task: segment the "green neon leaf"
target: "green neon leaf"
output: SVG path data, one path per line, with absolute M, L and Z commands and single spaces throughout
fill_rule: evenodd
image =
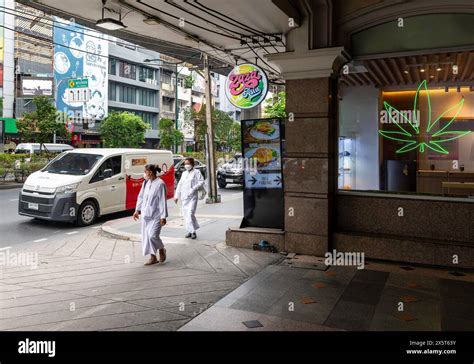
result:
M 379 130 L 379 134 L 388 139 L 405 142 L 413 142 L 413 140 L 408 138 L 406 137 L 408 137 L 405 133 L 397 131 L 389 131 Z M 406 138 L 402 138 L 396 136 L 402 136 Z
M 430 141 L 429 140 L 428 144 L 425 143 L 426 146 L 434 151 L 444 154 L 449 154 L 449 152 L 445 149 L 439 145 L 436 143 L 438 142 Z
M 440 143 L 446 142 L 461 138 L 462 137 L 466 135 L 471 133 L 471 131 L 447 131 L 449 132 L 444 132 L 437 135 L 437 137 L 439 137 L 443 135 L 455 135 L 452 137 L 442 139 L 434 140 L 433 141 L 433 142 Z
M 438 118 L 434 121 L 432 126 L 436 125 L 441 118 L 450 111 L 452 110 L 456 110 L 455 114 L 454 115 L 443 128 L 439 130 L 431 136 L 435 137 L 437 136 L 450 126 L 450 124 L 454 121 L 461 111 L 462 108 L 464 103 L 464 97 L 461 101 L 454 105 L 438 116 Z M 428 132 L 432 129 L 430 128 L 426 130 Z
M 421 153 L 425 152 L 427 148 L 442 154 L 449 154 L 448 150 L 437 143 L 444 143 L 461 138 L 471 133 L 471 131 L 448 130 L 449 127 L 459 114 L 464 103 L 464 98 L 460 101 L 445 111 L 431 124 L 431 115 L 432 111 L 430 98 L 426 80 L 423 80 L 417 89 L 414 100 L 413 122 L 396 109 L 386 102 L 384 102 L 384 106 L 388 113 L 391 120 L 401 131 L 387 131 L 379 130 L 379 134 L 388 139 L 401 142 L 408 143 L 396 151 L 396 153 L 404 153 L 418 148 Z M 410 124 L 417 134 L 419 134 L 419 129 L 417 125 L 422 125 L 417 116 L 417 112 L 420 91 L 426 90 L 428 106 L 428 116 L 426 132 L 431 140 L 426 141 L 418 141 L 417 136 L 410 133 L 397 122 L 392 116 L 392 109 L 395 110 L 395 114 L 404 119 Z M 454 116 L 447 122 L 445 126 L 431 135 L 429 135 L 432 128 L 448 113 L 454 111 Z
M 416 92 L 414 99 L 413 117 L 415 122 L 415 125 L 421 125 L 420 121 L 417 118 L 417 111 L 419 95 L 421 88 L 424 88 L 425 91 L 427 96 L 428 110 L 428 131 L 430 130 L 431 122 L 431 105 L 429 93 L 427 86 L 426 80 L 423 80 L 419 86 Z
M 419 147 L 418 146 L 419 144 L 415 141 L 413 141 L 409 143 L 408 144 L 401 148 L 396 151 L 397 154 L 402 153 L 404 153 L 415 149 Z
M 405 129 L 393 118 L 391 110 L 393 109 L 396 113 L 397 114 L 402 117 L 410 123 L 415 130 L 418 135 L 418 131 L 416 127 L 412 125 L 410 121 L 402 114 L 396 109 L 386 102 L 384 102 L 384 106 L 391 120 L 406 136 L 412 136 L 412 134 L 410 133 Z

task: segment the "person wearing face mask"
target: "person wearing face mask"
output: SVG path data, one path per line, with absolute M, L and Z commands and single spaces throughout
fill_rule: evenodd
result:
M 201 172 L 194 168 L 195 163 L 193 158 L 186 158 L 184 164 L 186 171 L 183 172 L 176 188 L 174 198 L 176 204 L 180 198 L 181 199 L 182 205 L 182 209 L 186 232 L 185 238 L 197 239 L 196 230 L 200 227 L 195 216 L 198 200 L 198 191 L 204 184 L 204 179 Z
M 142 246 L 142 251 L 144 256 L 150 255 L 149 260 L 145 262 L 145 265 L 151 265 L 159 262 L 164 263 L 166 259 L 166 250 L 160 235 L 161 229 L 166 223 L 166 219 L 168 215 L 166 193 L 166 184 L 157 176 L 162 170 L 157 166 L 149 164 L 145 166 L 144 178 L 145 180 L 140 191 L 137 201 L 136 209 L 133 215 L 134 220 L 138 220 L 142 216 L 141 226 Z M 159 253 L 159 261 L 156 256 L 157 250 Z

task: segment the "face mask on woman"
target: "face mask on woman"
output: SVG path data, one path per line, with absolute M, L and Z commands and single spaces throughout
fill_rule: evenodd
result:
M 185 168 L 188 172 L 189 171 L 193 168 L 191 165 L 187 164 L 186 163 Z

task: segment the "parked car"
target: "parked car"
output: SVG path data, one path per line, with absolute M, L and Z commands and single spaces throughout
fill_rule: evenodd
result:
M 173 154 L 173 163 L 175 167 L 177 163 L 182 160 L 186 158 L 182 155 L 177 154 Z
M 175 170 L 175 184 L 176 186 L 180 179 L 182 174 L 185 170 L 184 163 L 185 159 L 183 158 L 183 159 L 178 161 L 174 166 Z M 195 169 L 200 170 L 205 180 L 207 177 L 207 166 L 203 163 L 196 159 L 194 159 L 195 161 Z
M 15 150 L 15 154 L 31 154 L 29 155 L 40 153 L 40 151 L 52 153 L 61 153 L 65 151 L 75 150 L 71 145 L 66 144 L 62 144 L 44 143 L 40 150 L 41 144 L 39 143 L 22 143 L 17 146 Z
M 164 173 L 159 177 L 167 184 L 167 199 L 172 198 L 174 193 L 174 174 L 166 171 L 166 166 L 171 165 L 172 155 L 170 151 L 138 149 L 91 149 L 77 149 L 63 153 L 55 158 L 43 169 L 32 174 L 26 180 L 19 197 L 19 214 L 45 220 L 73 222 L 81 226 L 92 225 L 98 216 L 135 208 L 137 198 L 144 180 L 143 176 L 144 166 L 150 163 L 161 165 Z
M 238 184 L 243 185 L 244 181 L 244 165 L 242 157 L 242 154 L 238 153 L 234 157 L 218 168 L 217 175 L 218 186 L 221 188 L 226 188 L 227 184 Z

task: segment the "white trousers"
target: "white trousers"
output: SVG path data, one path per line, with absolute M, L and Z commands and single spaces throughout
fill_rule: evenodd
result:
M 197 208 L 198 198 L 194 197 L 190 199 L 182 200 L 182 211 L 184 220 L 185 228 L 188 233 L 195 233 L 200 226 L 195 216 L 196 208 Z
M 162 242 L 160 235 L 162 226 L 159 219 L 153 219 L 151 220 L 143 218 L 141 227 L 142 239 L 142 250 L 144 257 L 151 254 L 156 255 L 157 250 L 164 248 L 163 240 Z

